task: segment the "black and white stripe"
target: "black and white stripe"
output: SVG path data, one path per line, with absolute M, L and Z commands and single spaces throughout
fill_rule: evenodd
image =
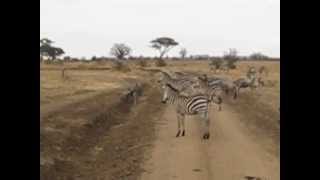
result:
M 211 102 L 218 105 L 219 109 L 220 110 L 221 110 L 222 98 L 222 92 L 224 91 L 223 86 L 223 80 L 218 78 L 209 78 L 205 75 L 198 77 L 199 88 L 203 91 L 202 92 L 207 95 L 208 95 L 210 102 Z
M 181 129 L 182 131 L 182 136 L 186 135 L 185 134 L 185 128 L 184 123 L 186 114 L 187 115 L 201 115 L 202 119 L 204 120 L 205 126 L 205 131 L 203 135 L 203 139 L 208 139 L 210 135 L 209 132 L 209 123 L 210 125 L 208 114 L 208 107 L 209 101 L 208 96 L 204 94 L 200 94 L 189 96 L 184 96 L 180 95 L 178 90 L 170 84 L 168 83 L 163 86 L 164 90 L 163 94 L 162 103 L 167 103 L 175 105 L 177 114 L 178 126 L 178 131 L 176 137 L 180 136 Z

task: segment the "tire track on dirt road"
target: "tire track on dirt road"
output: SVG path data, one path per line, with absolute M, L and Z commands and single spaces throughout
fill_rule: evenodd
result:
M 275 155 L 268 152 L 253 136 L 239 120 L 238 114 L 232 111 L 232 107 L 225 105 L 222 111 L 218 111 L 212 107 L 210 112 L 211 124 L 210 128 L 211 136 L 209 140 L 205 141 L 201 139 L 201 122 L 195 117 L 188 117 L 186 120 L 186 136 L 177 138 L 175 136 L 177 126 L 176 115 L 172 107 L 168 107 L 163 115 L 161 123 L 158 125 L 157 138 L 154 145 L 150 159 L 142 166 L 146 171 L 142 174 L 141 179 L 146 180 L 177 179 L 190 180 L 244 180 L 246 176 L 262 177 L 260 179 L 276 180 L 280 180 L 280 161 Z
M 144 95 L 138 98 L 138 104 L 135 106 L 131 103 L 121 100 L 119 92 L 108 92 L 89 98 L 82 99 L 67 106 L 63 105 L 54 109 L 55 113 L 46 111 L 53 115 L 47 116 L 40 122 L 40 176 L 42 180 L 71 179 L 76 179 L 81 180 L 94 179 L 117 180 L 122 179 L 131 180 L 136 179 L 141 174 L 142 170 L 140 164 L 142 163 L 144 154 L 149 150 L 155 137 L 155 124 L 165 108 L 162 104 L 157 103 L 160 92 L 156 90 L 151 86 L 145 83 L 144 90 Z

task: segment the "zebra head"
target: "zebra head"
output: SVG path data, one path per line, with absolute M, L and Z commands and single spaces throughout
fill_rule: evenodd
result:
M 170 75 L 169 74 L 165 72 L 161 72 L 161 75 L 159 79 L 158 78 L 158 83 L 165 84 L 172 79 Z
M 179 93 L 179 91 L 170 84 L 167 83 L 163 85 L 162 88 L 164 89 L 163 94 L 162 100 L 161 102 L 165 104 L 165 102 L 166 104 L 168 100 L 174 96 L 174 95 Z

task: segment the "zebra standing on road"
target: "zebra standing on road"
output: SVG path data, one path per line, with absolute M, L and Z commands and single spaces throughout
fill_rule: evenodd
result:
M 222 80 L 220 79 L 210 79 L 213 81 L 209 81 L 207 76 L 205 74 L 202 76 L 198 77 L 199 88 L 201 89 L 203 93 L 208 95 L 210 102 L 211 102 L 218 105 L 219 111 L 221 111 L 222 110 L 221 105 L 223 100 L 222 99 L 222 92 L 224 91 L 222 85 Z
M 236 89 L 236 87 L 232 80 L 228 78 L 211 77 L 207 77 L 207 75 L 203 75 L 202 77 L 198 77 L 203 81 L 207 81 L 207 86 L 213 88 L 217 86 L 218 86 L 223 90 L 226 95 L 228 95 L 230 91 L 234 92 Z
M 167 83 L 162 85 L 163 91 L 162 103 L 167 103 L 175 105 L 176 109 L 178 125 L 178 131 L 175 137 L 179 137 L 182 130 L 182 136 L 186 135 L 185 134 L 185 116 L 190 115 L 201 115 L 201 117 L 205 126 L 205 128 L 204 133 L 202 138 L 205 139 L 209 139 L 210 135 L 209 131 L 210 121 L 208 114 L 208 108 L 209 100 L 207 95 L 200 94 L 189 96 L 184 96 L 180 95 L 178 90 L 169 83 Z

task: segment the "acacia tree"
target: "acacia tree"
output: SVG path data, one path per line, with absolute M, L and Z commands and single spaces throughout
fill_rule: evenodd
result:
M 111 55 L 116 57 L 117 59 L 121 59 L 119 60 L 126 58 L 124 57 L 130 55 L 131 51 L 131 48 L 128 46 L 122 43 L 118 44 L 117 42 L 116 45 L 115 43 L 111 49 L 110 48 L 110 53 Z
M 162 59 L 165 54 L 171 49 L 175 46 L 179 44 L 179 43 L 174 40 L 174 39 L 167 37 L 160 37 L 155 39 L 150 42 L 152 44 L 151 47 L 159 51 L 160 55 L 159 58 Z
M 61 48 L 52 46 L 53 43 L 55 43 L 51 40 L 46 38 L 44 38 L 40 40 L 40 54 L 41 58 L 45 56 L 47 56 L 51 58 L 51 60 L 52 60 L 56 59 L 56 57 L 60 56 L 65 53 L 63 49 Z
M 50 45 L 55 42 L 53 42 L 53 41 L 47 38 L 42 38 L 44 39 L 40 39 L 40 46 L 46 45 Z
M 186 48 L 182 48 L 179 52 L 179 53 L 181 57 L 181 59 L 184 59 L 186 57 L 187 53 L 187 49 Z
M 238 51 L 236 49 L 232 48 L 230 48 L 226 53 L 225 51 L 223 58 L 227 60 L 233 60 L 238 59 L 238 55 L 237 57 Z

